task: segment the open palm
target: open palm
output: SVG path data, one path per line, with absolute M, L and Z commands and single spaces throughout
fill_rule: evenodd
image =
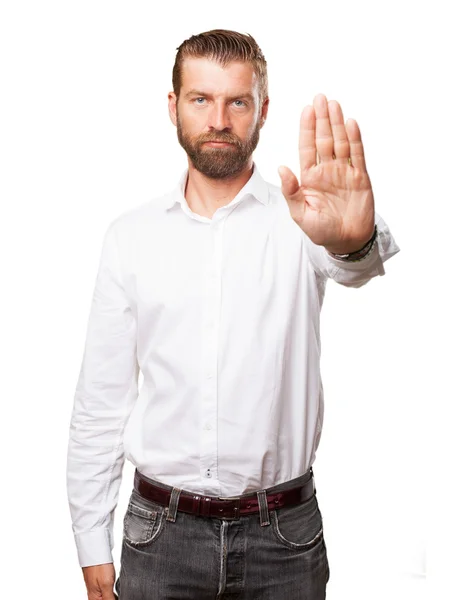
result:
M 349 119 L 345 126 L 341 107 L 337 101 L 328 101 L 322 93 L 314 97 L 313 105 L 306 106 L 302 113 L 300 122 L 299 151 L 301 180 L 300 184 L 290 169 L 286 167 L 280 167 L 279 172 L 282 182 L 282 192 L 288 203 L 292 217 L 314 243 L 325 246 L 328 251 L 340 254 L 348 253 L 360 249 L 372 236 L 374 228 L 374 199 L 370 180 L 366 170 L 363 147 L 359 128 L 355 120 Z

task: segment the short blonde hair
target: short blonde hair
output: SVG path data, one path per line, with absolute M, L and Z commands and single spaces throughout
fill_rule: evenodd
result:
M 178 101 L 182 84 L 182 70 L 183 60 L 188 57 L 197 58 L 206 58 L 217 61 L 224 67 L 229 63 L 233 61 L 250 62 L 257 76 L 261 107 L 268 94 L 268 87 L 267 64 L 263 54 L 253 37 L 249 34 L 243 34 L 235 31 L 222 29 L 215 29 L 192 36 L 183 42 L 177 49 L 177 53 L 172 73 L 173 90 Z

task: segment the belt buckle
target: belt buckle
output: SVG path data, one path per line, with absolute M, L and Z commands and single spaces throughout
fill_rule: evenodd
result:
M 232 517 L 223 517 L 223 518 L 235 520 L 239 520 L 240 518 L 240 497 L 218 497 L 219 500 L 234 500 L 236 501 L 234 509 L 234 516 Z

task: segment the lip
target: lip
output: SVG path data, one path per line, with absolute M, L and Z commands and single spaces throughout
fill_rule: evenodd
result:
M 211 141 L 213 142 L 205 142 L 203 143 L 214 147 L 218 147 L 229 146 L 233 145 L 233 144 L 225 142 Z

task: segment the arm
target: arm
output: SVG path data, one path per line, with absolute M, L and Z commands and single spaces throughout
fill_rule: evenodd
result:
M 138 376 L 139 370 L 136 354 L 136 322 L 129 305 L 122 283 L 117 241 L 115 220 L 105 233 L 87 328 L 85 346 L 75 394 L 70 426 L 67 463 L 67 488 L 69 505 L 80 567 L 112 563 L 113 533 L 113 519 L 121 482 L 124 459 L 122 440 L 124 428 L 138 394 Z

